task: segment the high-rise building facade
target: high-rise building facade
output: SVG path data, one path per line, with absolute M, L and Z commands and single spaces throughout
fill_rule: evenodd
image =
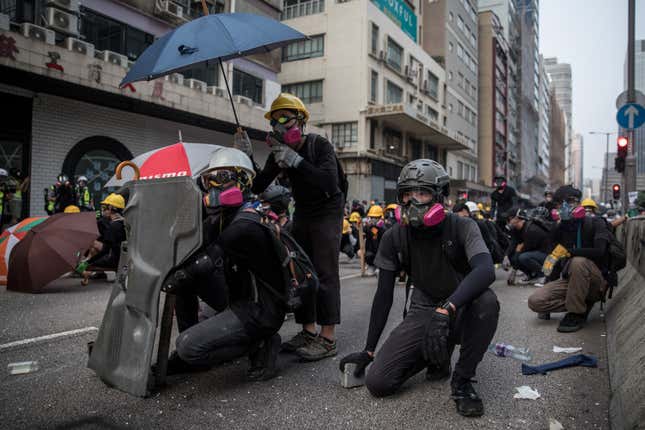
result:
M 448 171 L 453 179 L 465 181 L 460 186 L 471 190 L 474 195 L 489 192 L 475 184 L 478 177 L 477 141 L 478 135 L 478 48 L 477 35 L 478 31 L 477 2 L 473 0 L 435 0 L 424 3 L 421 26 L 423 34 L 422 47 L 446 69 L 446 105 L 447 127 L 462 136 L 467 144 L 467 150 L 449 153 L 447 160 Z
M 550 140 L 549 151 L 549 172 L 547 184 L 554 190 L 565 184 L 565 156 L 566 124 L 566 117 L 564 113 L 561 109 L 554 93 L 551 93 L 549 127 L 550 131 L 549 136 Z
M 572 179 L 571 183 L 575 186 L 579 188 L 583 187 L 583 164 L 584 146 L 583 137 L 581 134 L 575 133 L 572 139 L 571 152 L 571 161 Z
M 424 33 L 420 31 L 419 23 L 428 4 L 418 0 L 411 3 L 404 0 L 355 0 L 347 2 L 326 2 L 322 0 L 286 0 L 282 15 L 284 23 L 310 36 L 309 40 L 292 44 L 282 49 L 282 67 L 279 77 L 283 90 L 299 96 L 311 112 L 310 123 L 323 129 L 334 145 L 349 179 L 349 198 L 385 200 L 391 202 L 396 200 L 396 183 L 401 167 L 410 160 L 418 158 L 432 158 L 445 165 L 448 151 L 467 149 L 470 145 L 461 131 L 450 129 L 445 106 L 449 105 L 446 93 L 446 73 L 442 65 L 423 49 Z M 468 119 L 475 121 L 474 110 L 469 110 Z M 460 173 L 453 169 L 452 175 Z
M 508 176 L 508 166 L 507 159 L 508 147 L 508 46 L 503 33 L 501 22 L 494 12 L 488 10 L 479 13 L 479 125 L 478 153 L 479 163 L 479 180 L 485 184 L 491 184 L 495 176 Z
M 565 181 L 569 183 L 573 182 L 572 155 L 571 139 L 573 135 L 572 130 L 572 73 L 570 64 L 558 62 L 557 58 L 553 57 L 544 59 L 545 68 L 550 77 L 554 93 L 560 107 L 565 114 L 567 121 L 567 134 L 569 137 L 566 142 L 565 153 L 565 164 L 566 174 Z
M 550 160 L 550 129 L 549 125 L 551 106 L 551 84 L 550 79 L 545 69 L 542 55 L 540 55 L 540 67 L 539 104 L 539 130 L 538 135 L 539 139 L 538 148 L 538 174 L 544 181 L 548 183 Z

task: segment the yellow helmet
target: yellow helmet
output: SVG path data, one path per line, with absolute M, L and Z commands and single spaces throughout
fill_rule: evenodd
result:
M 370 208 L 367 215 L 368 217 L 381 218 L 383 217 L 383 208 L 378 205 L 374 205 L 370 207 Z
M 398 206 L 396 203 L 391 203 L 393 204 L 390 204 L 386 206 L 386 210 L 396 210 Z
M 70 205 L 64 208 L 64 213 L 80 213 L 80 208 L 74 205 Z
M 342 235 L 347 234 L 351 232 L 351 227 L 349 222 L 347 219 L 343 219 L 343 224 Z
M 581 206 L 586 207 L 593 207 L 594 209 L 598 209 L 598 207 L 596 203 L 593 199 L 589 198 L 587 198 L 582 201 Z
M 361 221 L 361 217 L 359 213 L 357 212 L 352 212 L 350 216 L 349 221 L 352 223 L 357 223 Z
M 303 121 L 306 122 L 309 120 L 309 113 L 303 102 L 297 96 L 287 93 L 280 93 L 278 97 L 272 102 L 270 110 L 266 112 L 264 116 L 266 120 L 271 120 L 271 116 L 273 112 L 281 109 L 296 110 L 304 116 Z
M 480 202 L 481 203 L 477 203 L 477 206 L 480 211 L 484 211 L 484 205 Z
M 125 207 L 125 199 L 121 195 L 114 193 L 113 193 L 109 195 L 101 202 L 101 205 L 108 205 L 118 209 L 124 209 Z

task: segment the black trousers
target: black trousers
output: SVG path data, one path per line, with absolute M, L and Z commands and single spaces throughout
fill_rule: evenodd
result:
M 321 325 L 334 325 L 340 323 L 340 295 L 339 258 L 342 227 L 342 212 L 336 213 L 315 218 L 303 218 L 296 215 L 293 226 L 292 235 L 311 259 L 320 281 L 319 289 L 315 300 L 304 301 L 302 307 L 295 313 L 296 323 L 303 324 L 317 323 Z
M 228 293 L 222 273 L 216 274 L 215 273 L 198 280 L 190 286 L 184 287 L 177 293 L 175 305 L 175 313 L 177 320 L 178 328 L 180 333 L 198 323 L 198 317 L 199 305 L 198 298 L 201 298 L 205 303 L 218 312 L 226 309 L 228 302 Z
M 381 397 L 393 394 L 408 379 L 428 366 L 422 355 L 422 340 L 426 331 L 426 324 L 430 314 L 437 306 L 421 290 L 415 289 L 413 293 L 410 310 L 401 324 L 395 328 L 376 355 L 366 377 L 366 385 L 371 394 L 377 397 Z M 463 378 L 471 378 L 475 375 L 477 366 L 481 361 L 496 331 L 499 313 L 499 304 L 493 291 L 488 289 L 469 304 L 460 308 L 450 330 L 450 351 L 457 344 L 461 345 L 459 358 L 454 370 L 454 374 Z

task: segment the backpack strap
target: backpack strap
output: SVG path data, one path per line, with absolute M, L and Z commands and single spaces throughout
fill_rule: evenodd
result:
M 306 137 L 307 147 L 307 153 L 311 161 L 315 160 L 316 156 L 316 143 L 318 136 L 318 135 L 313 133 L 309 133 Z

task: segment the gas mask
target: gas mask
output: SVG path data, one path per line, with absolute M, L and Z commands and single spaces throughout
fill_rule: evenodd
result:
M 297 124 L 287 129 L 283 124 L 276 122 L 273 126 L 273 134 L 275 138 L 279 141 L 284 143 L 293 148 L 297 146 L 301 142 L 302 136 L 302 132 Z
M 584 207 L 571 204 L 565 201 L 561 206 L 559 210 L 560 221 L 566 221 L 584 219 L 586 212 Z
M 443 207 L 440 203 L 432 202 L 422 204 L 412 197 L 407 204 L 399 206 L 395 211 L 395 217 L 400 224 L 413 226 L 413 228 L 434 227 L 441 223 L 445 218 L 445 212 Z
M 244 201 L 243 193 L 238 187 L 234 186 L 224 190 L 218 187 L 213 187 L 209 189 L 207 194 L 205 194 L 203 198 L 204 206 L 208 209 L 214 209 L 232 207 L 238 207 L 242 205 Z

